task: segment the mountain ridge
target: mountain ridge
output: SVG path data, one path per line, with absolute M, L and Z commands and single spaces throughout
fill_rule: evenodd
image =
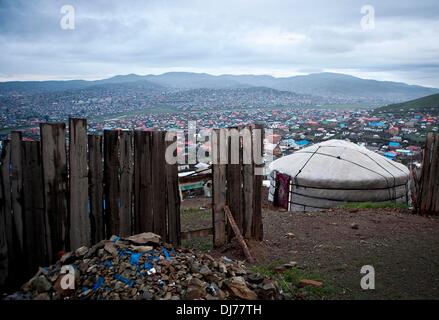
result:
M 439 93 L 431 95 L 412 100 L 394 104 L 383 106 L 374 110 L 377 112 L 396 112 L 407 111 L 411 109 L 416 110 L 433 109 L 439 109 Z
M 218 89 L 258 87 L 265 87 L 281 91 L 289 91 L 294 93 L 327 97 L 337 97 L 347 99 L 363 98 L 372 101 L 381 100 L 390 103 L 407 101 L 429 95 L 439 93 L 439 89 L 390 81 L 382 81 L 370 79 L 365 79 L 345 74 L 327 72 L 285 77 L 276 77 L 269 75 L 253 75 L 249 74 L 237 75 L 228 74 L 216 75 L 205 73 L 183 72 L 168 72 L 157 75 L 140 75 L 136 74 L 118 75 L 108 78 L 97 80 L 60 80 L 38 81 L 22 81 L 0 82 L 0 93 L 22 92 L 55 91 L 74 89 L 82 89 L 87 87 L 114 84 L 133 84 L 139 82 L 148 82 L 147 88 L 179 89 L 183 90 L 203 88 Z

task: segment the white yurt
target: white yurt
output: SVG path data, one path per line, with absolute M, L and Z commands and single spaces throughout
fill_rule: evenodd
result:
M 269 198 L 276 206 L 280 206 L 290 211 L 310 211 L 336 207 L 349 202 L 386 202 L 390 201 L 408 203 L 409 199 L 408 191 L 409 171 L 407 167 L 351 142 L 340 140 L 329 140 L 300 150 L 292 154 L 278 159 L 272 162 L 269 167 L 270 175 L 270 187 Z

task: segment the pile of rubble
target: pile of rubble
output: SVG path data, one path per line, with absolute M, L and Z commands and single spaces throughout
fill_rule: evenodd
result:
M 37 274 L 22 287 L 20 291 L 6 297 L 6 299 L 36 299 L 40 300 L 57 299 L 125 299 L 145 300 L 162 299 L 166 300 L 197 299 L 278 299 L 282 297 L 276 284 L 271 280 L 246 270 L 242 264 L 224 257 L 216 259 L 207 254 L 199 254 L 187 249 L 174 249 L 169 245 L 160 242 L 160 237 L 152 233 L 143 233 L 122 239 L 114 235 L 110 240 L 102 241 L 90 248 L 82 247 L 73 252 L 65 253 L 57 263 L 47 268 L 40 268 Z

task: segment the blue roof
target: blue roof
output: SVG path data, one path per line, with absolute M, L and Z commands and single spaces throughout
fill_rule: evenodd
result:
M 372 127 L 384 127 L 385 125 L 385 123 L 380 121 L 378 122 L 369 122 L 368 125 Z
M 400 145 L 400 143 L 399 142 L 395 142 L 391 141 L 393 142 L 389 142 L 389 146 L 392 147 L 399 147 Z
M 303 146 L 309 144 L 309 141 L 307 140 L 300 140 L 296 141 L 296 144 L 300 146 Z
M 392 160 L 395 156 L 396 158 L 396 155 L 390 152 L 386 152 L 385 154 L 384 152 L 384 156 L 390 158 L 392 158 Z

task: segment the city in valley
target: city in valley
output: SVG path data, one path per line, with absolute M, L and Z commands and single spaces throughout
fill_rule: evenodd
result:
M 265 137 L 265 151 L 279 157 L 312 144 L 332 139 L 345 139 L 362 145 L 389 158 L 406 164 L 413 163 L 420 164 L 420 147 L 424 142 L 427 132 L 437 132 L 439 125 L 437 104 L 420 100 L 415 107 L 409 108 L 392 104 L 411 98 L 417 98 L 425 92 L 435 92 L 434 88 L 420 88 L 418 93 L 410 87 L 387 95 L 383 98 L 357 96 L 348 90 L 343 93 L 327 93 L 323 96 L 311 94 L 312 88 L 304 89 L 300 93 L 272 88 L 280 85 L 266 84 L 272 87 L 251 86 L 247 81 L 233 87 L 226 80 L 212 76 L 208 77 L 212 83 L 207 82 L 204 88 L 201 80 L 207 75 L 190 74 L 193 85 L 187 82 L 188 74 L 176 72 L 170 80 L 166 79 L 167 74 L 161 75 L 161 82 L 153 82 L 150 78 L 132 75 L 114 77 L 109 79 L 89 82 L 84 81 L 81 85 L 58 82 L 45 87 L 45 82 L 30 84 L 15 82 L 0 84 L 0 140 L 6 139 L 12 130 L 21 130 L 26 139 L 37 139 L 39 134 L 39 124 L 43 122 L 66 122 L 70 117 L 87 119 L 88 132 L 100 134 L 105 130 L 113 129 L 128 130 L 187 130 L 189 121 L 195 122 L 198 130 L 243 126 L 254 123 L 262 124 L 266 129 L 272 129 L 275 134 Z M 356 78 L 337 74 L 316 74 L 308 77 L 324 79 L 328 82 Z M 201 141 L 197 148 L 203 148 Z

